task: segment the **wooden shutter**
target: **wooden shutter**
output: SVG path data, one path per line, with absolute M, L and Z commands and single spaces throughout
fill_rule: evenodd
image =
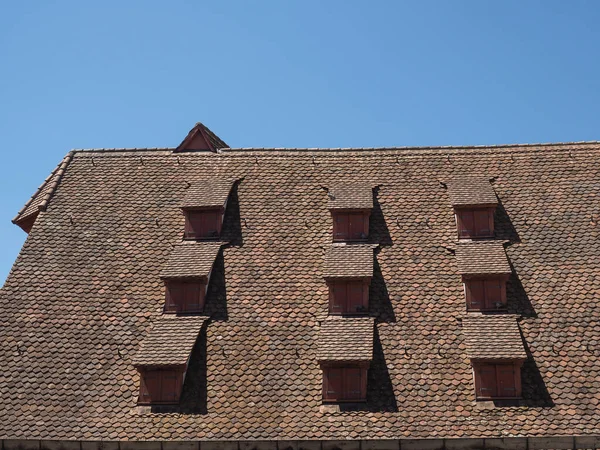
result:
M 188 282 L 183 285 L 182 307 L 181 310 L 183 312 L 198 312 L 202 311 L 204 305 L 204 301 L 205 285 L 198 282 Z
M 166 285 L 166 289 L 165 309 L 164 307 L 165 312 L 178 312 L 178 299 L 180 299 L 182 295 L 182 290 L 181 283 L 174 281 L 169 281 Z
M 326 400 L 334 401 L 338 400 L 342 398 L 342 369 L 337 367 L 327 367 L 329 368 L 324 368 L 323 399 Z
M 178 403 L 179 399 L 180 391 L 180 383 L 181 375 L 179 371 L 171 370 L 162 370 L 161 373 L 161 397 L 160 402 L 165 403 Z
M 489 209 L 478 209 L 473 211 L 474 218 L 474 222 L 475 236 L 480 237 L 486 237 L 491 236 L 491 232 L 489 222 Z
M 467 308 L 470 310 L 479 310 L 484 308 L 484 282 L 481 280 L 466 280 L 465 283 L 465 288 L 467 303 Z
M 203 212 L 203 237 L 210 238 L 219 237 L 219 223 L 220 215 L 219 211 L 213 210 Z
M 369 230 L 365 230 L 365 221 L 363 213 L 349 213 L 349 240 L 362 240 L 366 239 Z
M 515 366 L 512 364 L 498 364 L 496 367 L 497 384 L 498 388 L 497 395 L 499 397 L 516 397 L 517 395 L 515 379 Z
M 158 371 L 154 370 L 140 370 L 140 394 L 138 402 L 141 404 L 150 404 L 154 402 L 160 401 L 160 379 Z
M 485 281 L 485 285 L 486 309 L 497 309 L 501 308 L 504 303 L 502 292 L 503 292 L 503 287 L 504 281 L 497 279 L 491 279 Z
M 364 398 L 362 390 L 362 369 L 358 367 L 354 368 L 344 368 L 344 385 L 343 400 L 360 400 Z
M 221 211 L 219 210 L 192 210 L 186 212 L 185 235 L 188 238 L 200 239 L 205 238 L 214 238 L 219 236 L 220 231 Z
M 477 390 L 477 396 L 481 398 L 491 398 L 497 396 L 496 366 L 488 364 L 483 364 L 478 367 L 477 371 L 479 375 L 478 377 Z
M 330 313 L 341 314 L 346 312 L 346 284 L 343 282 L 337 281 L 333 281 L 329 283 L 330 289 Z
M 334 226 L 333 230 L 334 234 L 333 239 L 336 241 L 343 241 L 348 239 L 349 235 L 349 218 L 347 213 L 334 213 Z
M 366 309 L 364 303 L 364 295 L 365 283 L 362 281 L 351 281 L 347 283 L 348 300 L 347 301 L 347 313 L 353 314 L 357 313 L 366 312 Z
M 459 234 L 459 237 L 470 237 L 474 236 L 474 218 L 472 210 L 459 210 L 456 212 L 457 218 L 457 222 Z

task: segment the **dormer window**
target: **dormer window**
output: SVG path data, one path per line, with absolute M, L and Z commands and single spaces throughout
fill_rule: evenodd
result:
M 205 300 L 205 296 L 207 285 L 199 280 L 178 280 L 165 280 L 165 289 L 166 295 L 164 312 L 169 313 L 195 313 L 203 311 Z
M 329 318 L 321 323 L 318 342 L 317 357 L 323 373 L 322 398 L 324 403 L 333 402 L 361 402 L 367 400 L 367 376 L 369 367 L 373 357 L 374 323 L 374 318 L 338 318 Z
M 329 289 L 329 313 L 333 315 L 357 315 L 369 313 L 369 287 L 373 272 L 373 249 L 371 245 L 357 244 L 350 245 L 334 245 L 326 251 L 324 265 L 324 277 Z
M 185 210 L 185 230 L 184 235 L 185 239 L 215 239 L 219 237 L 223 220 L 223 211 L 220 209 L 209 209 L 205 210 Z
M 458 233 L 459 238 L 488 238 L 494 236 L 494 208 L 463 208 L 455 210 Z
M 369 219 L 371 211 L 373 207 L 373 193 L 372 188 L 366 185 L 341 184 L 333 187 L 329 190 L 329 201 L 328 206 L 332 215 L 333 225 L 333 241 L 337 242 L 350 241 L 363 241 L 367 239 L 369 234 Z
M 329 304 L 329 314 L 363 314 L 368 312 L 369 292 L 369 284 L 366 279 L 350 280 L 336 279 L 328 282 L 330 299 Z
M 213 266 L 221 247 L 221 243 L 213 242 L 206 242 L 184 241 L 176 246 L 172 251 L 166 266 L 160 275 L 165 284 L 165 302 L 163 312 L 168 313 L 186 314 L 203 312 L 206 294 Z
M 178 405 L 181 396 L 189 360 L 198 336 L 208 317 L 196 316 L 181 317 L 173 316 L 163 316 L 153 324 L 152 328 L 141 343 L 140 348 L 132 361 L 140 376 L 140 387 L 138 399 L 138 405 Z
M 463 328 L 467 353 L 472 365 L 474 378 L 475 396 L 477 400 L 512 399 L 521 398 L 521 368 L 523 363 L 527 358 L 516 316 L 503 314 L 501 315 L 470 315 L 463 320 Z
M 497 311 L 506 309 L 506 283 L 508 276 L 492 276 L 488 277 L 482 277 L 468 278 L 464 279 L 465 294 L 468 311 Z
M 448 193 L 455 213 L 458 237 L 464 239 L 490 238 L 494 236 L 494 214 L 498 201 L 495 193 L 488 179 L 480 177 L 471 177 L 469 178 L 457 178 L 451 181 L 448 185 Z
M 506 283 L 512 271 L 502 242 L 494 241 L 485 241 L 481 242 L 460 242 L 456 249 L 456 258 L 458 270 L 463 280 L 467 311 L 496 311 L 506 309 Z
M 185 218 L 184 235 L 184 239 L 193 240 L 197 240 L 218 239 L 220 236 L 229 194 L 234 183 L 229 180 L 206 180 L 193 183 L 190 186 L 181 205 Z

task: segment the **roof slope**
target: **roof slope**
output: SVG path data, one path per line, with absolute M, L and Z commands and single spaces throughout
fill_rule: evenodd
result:
M 373 277 L 373 245 L 357 244 L 349 244 L 347 245 L 334 245 L 326 250 L 324 260 L 323 277 L 328 278 Z
M 448 193 L 451 203 L 455 207 L 461 207 L 479 205 L 497 205 L 497 198 L 489 180 L 484 177 L 473 177 L 457 176 L 448 183 Z
M 216 207 L 222 207 L 225 205 L 233 184 L 233 180 L 220 180 L 215 179 L 211 180 L 202 180 L 192 183 L 185 196 L 181 206 L 185 208 Z
M 213 265 L 223 243 L 221 242 L 209 242 L 183 241 L 175 246 L 170 255 L 166 266 L 159 275 L 163 278 L 202 278 L 207 279 L 212 269 Z
M 330 209 L 371 209 L 373 206 L 373 188 L 369 185 L 364 183 L 348 182 L 335 184 L 328 192 L 329 200 L 328 204 Z
M 147 151 L 76 152 L 44 213 L 38 218 L 0 294 L 0 436 L 52 439 L 320 439 L 594 434 L 600 433 L 600 363 L 596 343 L 600 341 L 600 209 L 600 144 L 459 149 L 395 149 L 355 151 L 244 151 L 177 153 L 165 150 Z M 181 404 L 190 408 L 203 398 L 206 414 L 141 414 L 134 409 L 140 382 L 132 361 L 142 340 L 162 312 L 164 288 L 160 275 L 185 223 L 180 208 L 190 180 L 212 177 L 245 178 L 232 193 L 225 217 L 222 239 L 232 242 L 215 262 L 206 302 L 206 314 L 213 318 L 198 341 L 186 380 L 199 379 L 198 393 L 185 385 Z M 532 358 L 523 363 L 523 403 L 487 410 L 475 405 L 472 372 L 458 318 L 464 317 L 465 299 L 455 257 L 446 247 L 456 247 L 454 214 L 442 182 L 462 173 L 480 173 L 495 179 L 493 186 L 501 202 L 496 217 L 497 238 L 510 242 L 505 249 L 516 274 L 507 283 L 508 312 L 524 316 L 519 325 Z M 331 245 L 332 226 L 327 193 L 321 188 L 350 178 L 380 187 L 370 220 L 372 244 L 380 244 L 370 288 L 370 311 L 377 321 L 366 403 L 361 411 L 321 413 L 321 373 L 317 359 L 319 317 L 327 314 L 328 292 L 323 275 L 323 249 Z

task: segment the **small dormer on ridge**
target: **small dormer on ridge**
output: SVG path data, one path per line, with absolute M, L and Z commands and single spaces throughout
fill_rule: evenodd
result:
M 330 188 L 328 194 L 329 198 L 328 207 L 332 215 L 333 223 L 333 241 L 364 241 L 368 238 L 369 230 L 369 219 L 373 206 L 373 188 L 366 184 L 354 183 L 339 183 Z
M 448 183 L 448 194 L 455 213 L 458 235 L 459 238 L 473 239 L 482 238 L 492 238 L 494 235 L 494 215 L 498 202 L 496 195 L 488 179 L 483 177 L 457 177 Z
M 206 151 L 216 152 L 222 148 L 229 148 L 229 146 L 215 134 L 210 129 L 200 122 L 198 122 L 189 132 L 185 139 L 184 139 L 174 151 L 178 153 L 183 152 Z
M 227 201 L 234 182 L 233 180 L 201 180 L 192 183 L 188 189 L 181 205 L 185 218 L 185 222 L 184 239 L 196 240 L 203 239 L 217 239 L 220 237 Z

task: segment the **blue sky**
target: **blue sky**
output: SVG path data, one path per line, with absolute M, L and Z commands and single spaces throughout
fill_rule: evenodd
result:
M 0 1 L 0 144 L 2 171 L 0 178 L 0 284 L 4 280 L 27 235 L 9 221 L 64 155 L 72 148 L 176 146 L 196 121 L 203 121 L 232 146 L 284 146 L 301 147 L 453 145 L 599 140 L 600 70 L 600 3 L 589 1 L 436 1 L 224 1 L 12 1 Z

